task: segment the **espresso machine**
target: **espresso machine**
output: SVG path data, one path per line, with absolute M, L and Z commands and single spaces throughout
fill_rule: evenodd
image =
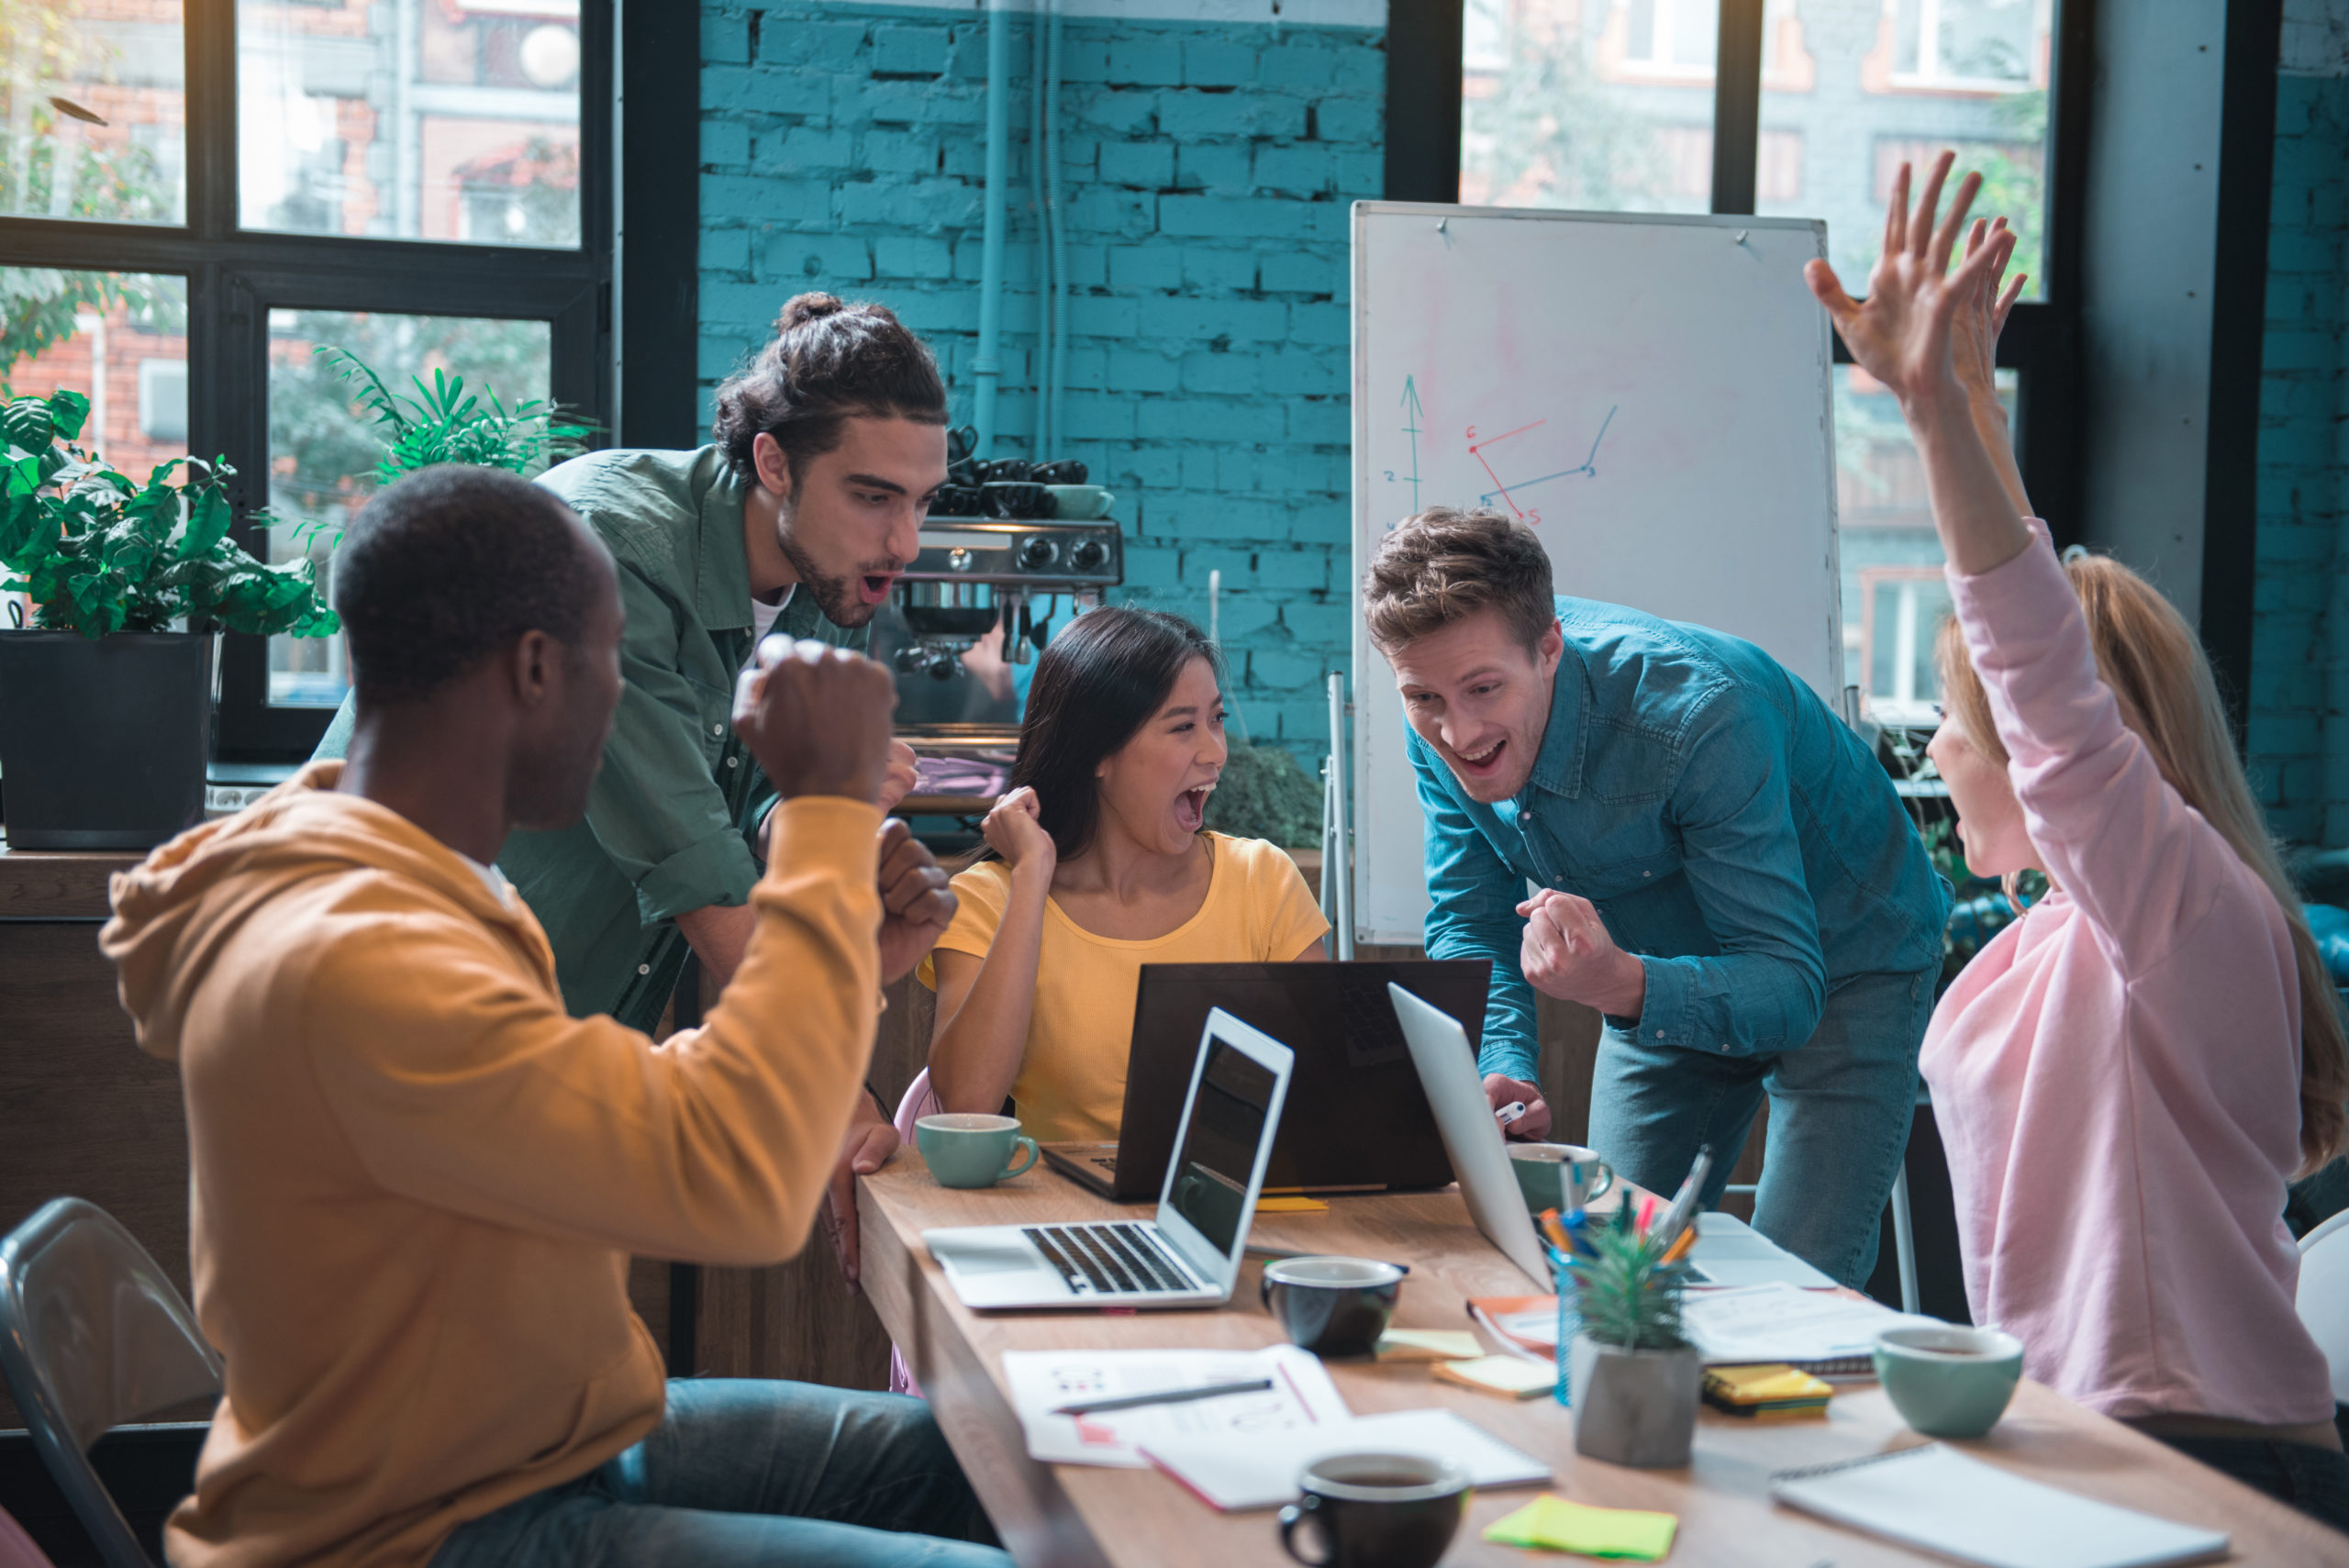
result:
M 1020 667 L 1030 665 L 1058 623 L 1100 603 L 1103 591 L 1122 583 L 1122 539 L 1115 519 L 1066 520 L 931 515 L 919 531 L 919 553 L 899 578 L 890 604 L 874 622 L 873 652 L 894 668 L 899 695 L 896 731 L 925 760 L 918 795 L 946 815 L 985 810 L 1012 758 L 1020 723 Z

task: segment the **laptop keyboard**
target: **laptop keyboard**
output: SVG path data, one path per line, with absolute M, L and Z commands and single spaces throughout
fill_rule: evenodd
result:
M 1023 1234 L 1040 1250 L 1076 1295 L 1085 1296 L 1202 1289 L 1187 1269 L 1158 1241 L 1147 1228 L 1130 1222 L 1023 1228 Z

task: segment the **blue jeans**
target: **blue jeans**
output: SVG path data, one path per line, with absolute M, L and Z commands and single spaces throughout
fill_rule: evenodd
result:
M 622 1568 L 671 1563 L 721 1568 L 787 1563 L 796 1568 L 1010 1568 L 1008 1556 L 989 1544 L 994 1533 L 925 1402 L 779 1380 L 672 1380 L 663 1419 L 646 1438 L 585 1475 L 518 1500 L 459 1529 L 434 1555 L 431 1568 Z
M 1920 1047 L 1933 1005 L 1938 967 L 1930 972 L 1852 976 L 1831 988 L 1818 1029 L 1800 1048 L 1776 1055 L 1713 1057 L 1687 1048 L 1645 1044 L 1609 1028 L 1599 1045 L 1592 1094 L 1590 1143 L 1624 1177 L 1648 1189 L 1671 1194 L 1685 1177 L 1699 1147 L 1709 1143 L 1716 1159 L 1703 1195 L 1706 1207 L 1717 1207 L 1765 1093 L 1771 1100 L 1766 1158 L 1756 1198 L 1754 1228 L 1846 1286 L 1863 1285 L 1875 1266 L 1882 1213 L 1907 1148 L 1913 1118 Z

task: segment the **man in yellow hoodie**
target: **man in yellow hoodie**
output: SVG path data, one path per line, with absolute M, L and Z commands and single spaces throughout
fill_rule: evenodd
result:
M 183 835 L 114 884 L 115 918 L 102 934 L 144 1050 L 181 1063 L 191 1140 L 194 1274 L 198 1318 L 227 1362 L 227 1386 L 188 1498 L 167 1527 L 167 1555 L 181 1568 L 261 1568 L 279 1564 L 1004 1564 L 960 1470 L 920 1402 L 774 1382 L 664 1381 L 661 1354 L 624 1294 L 629 1253 L 738 1265 L 773 1263 L 802 1246 L 863 1079 L 885 968 L 908 967 L 952 914 L 938 867 L 874 806 L 887 762 L 892 681 L 877 664 L 841 651 L 771 640 L 737 693 L 735 726 L 781 794 L 746 956 L 702 1029 L 658 1043 L 604 1017 L 570 1018 L 540 926 L 492 864 L 508 830 L 577 820 L 619 695 L 622 614 L 609 554 L 560 499 L 509 474 L 442 467 L 385 489 L 355 519 L 338 557 L 337 595 L 357 676 L 358 717 L 348 762 L 318 762 L 240 816 Z

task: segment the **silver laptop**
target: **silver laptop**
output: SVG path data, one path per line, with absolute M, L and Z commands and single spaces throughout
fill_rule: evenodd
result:
M 1228 1299 L 1242 1262 L 1245 1243 L 1279 1123 L 1294 1061 L 1291 1050 L 1218 1007 L 1207 1018 L 1154 1219 L 925 1229 L 921 1237 L 963 1304 L 976 1309 L 1043 1308 L 1128 1308 L 1219 1305 Z
M 1470 1214 L 1482 1233 L 1530 1279 L 1547 1290 L 1554 1287 L 1542 1248 L 1510 1165 L 1503 1134 L 1485 1092 L 1474 1047 L 1460 1022 L 1392 982 L 1387 990 Z

